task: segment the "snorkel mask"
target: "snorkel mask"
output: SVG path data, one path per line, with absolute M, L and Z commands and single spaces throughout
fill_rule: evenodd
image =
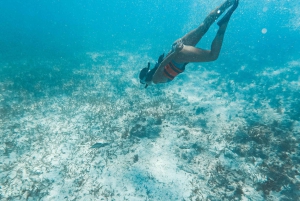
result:
M 145 84 L 145 88 L 146 88 L 150 85 L 148 84 L 151 83 L 152 79 L 153 76 L 160 64 L 163 61 L 164 55 L 163 53 L 158 59 L 158 61 L 153 69 L 150 70 L 150 62 L 148 62 L 148 66 L 144 68 L 140 71 L 139 77 L 140 81 L 141 84 Z
M 142 84 L 146 84 L 145 87 L 146 89 L 148 86 L 147 82 L 151 81 L 151 78 L 149 81 L 149 78 L 147 79 L 149 71 L 150 71 L 150 62 L 148 62 L 148 66 L 145 68 L 143 68 L 140 72 L 139 77 L 141 85 Z

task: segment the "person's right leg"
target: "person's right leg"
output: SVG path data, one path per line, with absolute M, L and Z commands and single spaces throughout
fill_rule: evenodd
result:
M 211 49 L 210 50 L 206 50 L 192 46 L 186 46 L 179 52 L 177 56 L 174 60 L 177 62 L 181 63 L 196 62 L 207 62 L 214 61 L 218 58 L 223 42 L 224 36 L 228 23 L 228 21 L 221 24 L 217 33 L 211 45 Z
M 215 9 L 208 15 L 200 26 L 190 32 L 185 35 L 182 39 L 184 45 L 195 46 L 200 40 L 203 36 L 208 30 L 211 25 L 217 20 L 219 16 L 223 14 L 224 11 L 232 5 L 234 1 L 232 0 L 228 0 Z
M 212 43 L 210 53 L 213 59 L 217 59 L 219 55 L 222 45 L 224 37 L 225 32 L 229 21 L 231 16 L 238 6 L 239 2 L 239 0 L 234 0 L 234 4 L 233 5 L 224 16 L 224 17 L 220 20 L 218 22 L 219 29 Z

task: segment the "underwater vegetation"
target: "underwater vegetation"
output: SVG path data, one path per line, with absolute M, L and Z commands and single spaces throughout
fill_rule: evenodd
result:
M 70 68 L 70 64 L 64 62 L 16 63 L 2 64 L 0 91 L 0 123 L 1 127 L 0 168 L 1 200 L 81 200 L 86 199 L 113 200 L 296 200 L 300 197 L 299 148 L 300 133 L 299 110 L 295 109 L 299 103 L 299 86 L 291 84 L 295 79 L 295 68 L 287 65 L 284 72 L 273 76 L 272 81 L 266 80 L 267 73 L 246 71 L 256 80 L 240 80 L 236 78 L 240 71 L 221 76 L 221 72 L 203 68 L 195 68 L 199 80 L 193 79 L 193 74 L 188 74 L 189 83 L 185 83 L 187 87 L 180 86 L 182 79 L 167 86 L 150 87 L 146 90 L 139 86 L 138 80 L 132 79 L 137 73 L 134 69 L 128 70 L 128 65 L 133 66 L 142 59 L 140 55 L 123 52 L 107 52 L 91 58 L 90 54 L 83 56 L 77 66 Z M 40 65 L 47 66 L 43 72 L 38 70 Z M 117 64 L 119 68 L 113 71 L 108 70 Z M 21 69 L 13 74 L 16 66 Z M 201 87 L 196 84 L 200 79 Z

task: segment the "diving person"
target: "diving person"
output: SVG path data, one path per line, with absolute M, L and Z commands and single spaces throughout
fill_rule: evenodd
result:
M 148 63 L 148 67 L 141 70 L 139 75 L 140 83 L 146 85 L 145 88 L 152 83 L 156 84 L 160 83 L 164 83 L 172 81 L 176 76 L 184 71 L 187 64 L 191 62 L 207 62 L 214 61 L 218 58 L 222 45 L 226 29 L 231 16 L 235 10 L 238 6 L 240 0 L 227 0 L 222 4 L 211 12 L 204 20 L 202 24 L 195 29 L 191 31 L 173 43 L 172 48 L 166 57 L 164 59 L 164 53 L 160 56 L 154 68 L 150 70 L 150 63 Z M 217 22 L 219 28 L 215 37 L 211 45 L 211 50 L 206 50 L 195 47 L 197 44 L 206 33 L 210 27 L 231 5 L 231 7 L 223 17 L 222 19 Z

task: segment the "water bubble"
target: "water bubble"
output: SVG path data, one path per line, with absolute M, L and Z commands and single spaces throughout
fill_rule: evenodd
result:
M 266 8 L 265 6 L 263 9 L 263 12 L 267 12 L 268 10 L 267 6 Z
M 265 28 L 263 28 L 261 32 L 264 34 L 268 33 L 267 32 L 267 29 Z

